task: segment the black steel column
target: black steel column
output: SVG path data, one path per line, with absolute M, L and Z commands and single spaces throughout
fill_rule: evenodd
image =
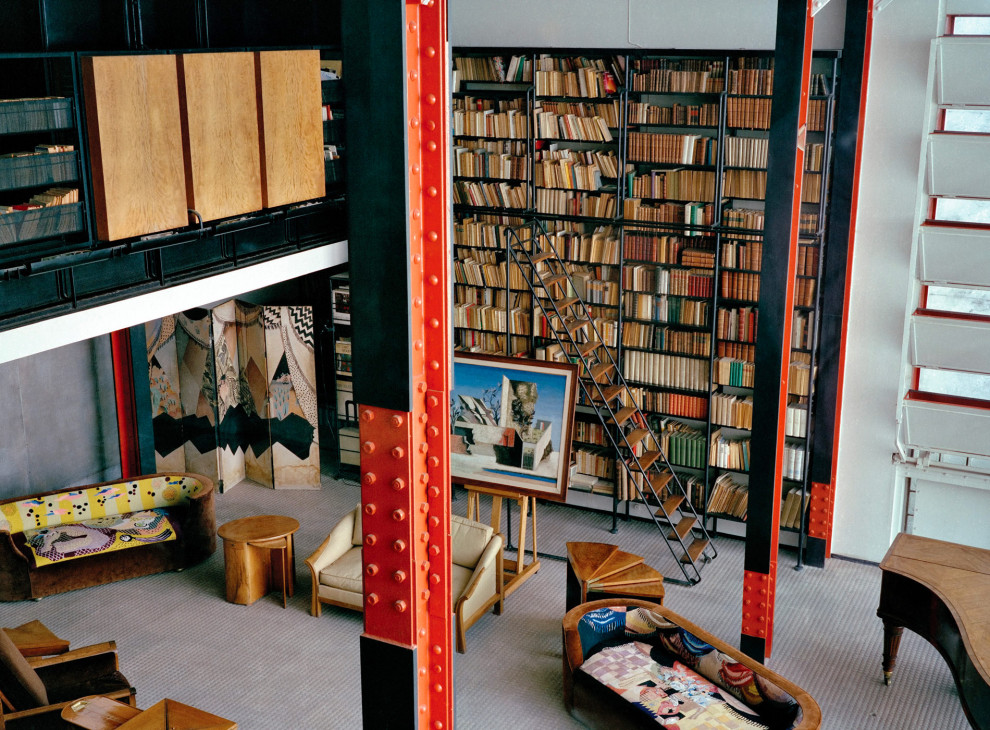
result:
M 873 0 L 847 0 L 841 75 L 836 110 L 829 224 L 824 251 L 819 362 L 812 439 L 813 445 L 810 464 L 811 488 L 806 559 L 809 565 L 822 567 L 830 552 L 834 500 L 835 450 L 841 408 L 842 376 L 845 354 L 845 313 L 849 270 L 852 260 L 863 119 L 870 57 Z
M 787 381 L 790 359 L 790 338 L 804 155 L 804 134 L 806 126 L 813 26 L 809 2 L 784 1 L 778 3 L 765 213 L 764 250 L 762 260 L 755 367 L 753 426 L 752 430 L 742 623 L 741 650 L 761 662 L 771 649 L 778 546 L 785 416 L 787 401 Z
M 137 447 L 141 474 L 149 474 L 158 472 L 155 451 L 153 417 L 150 398 L 147 394 L 149 389 L 149 370 L 147 356 L 148 351 L 145 324 L 129 328 L 130 342 L 135 398 L 135 416 L 138 442 Z

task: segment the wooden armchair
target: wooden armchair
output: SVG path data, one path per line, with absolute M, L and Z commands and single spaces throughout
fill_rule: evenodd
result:
M 103 695 L 135 705 L 135 691 L 120 672 L 114 641 L 106 642 L 70 651 L 57 656 L 25 658 L 4 631 L 0 631 L 0 728 L 23 728 L 28 730 L 69 727 L 61 719 L 61 710 L 79 698 L 89 695 Z
M 496 614 L 500 614 L 503 596 L 502 571 L 502 539 L 491 527 L 456 515 L 451 515 L 451 582 L 457 651 L 465 653 L 465 631 L 494 606 Z M 325 603 L 356 610 L 363 610 L 362 522 L 360 505 L 345 516 L 333 529 L 328 537 L 306 561 L 312 573 L 312 595 L 311 612 L 313 616 L 321 616 L 321 605 Z

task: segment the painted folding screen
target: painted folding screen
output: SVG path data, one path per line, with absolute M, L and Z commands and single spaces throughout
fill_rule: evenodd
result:
M 162 471 L 192 471 L 209 476 L 228 488 L 248 478 L 258 484 L 279 488 L 320 488 L 312 313 L 310 307 L 262 307 L 232 300 L 209 310 L 194 310 L 147 323 L 146 327 L 157 468 Z

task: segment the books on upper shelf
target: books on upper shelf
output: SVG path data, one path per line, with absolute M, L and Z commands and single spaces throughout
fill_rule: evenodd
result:
M 341 337 L 336 340 L 335 345 L 335 369 L 338 374 L 350 375 L 352 372 L 352 358 L 351 339 L 348 337 Z
M 350 292 L 349 285 L 335 287 L 332 292 L 332 307 L 333 321 L 337 323 L 349 324 L 351 320 L 350 313 Z

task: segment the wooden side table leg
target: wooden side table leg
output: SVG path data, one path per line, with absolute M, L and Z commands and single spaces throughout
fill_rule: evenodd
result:
M 516 565 L 516 575 L 522 575 L 525 567 L 525 551 L 527 524 L 527 513 L 529 498 L 525 494 L 519 497 L 519 541 Z
M 892 672 L 895 665 L 896 659 L 903 630 L 903 627 L 895 624 L 887 619 L 883 619 L 884 633 L 883 664 L 882 663 L 885 686 L 890 684 Z

